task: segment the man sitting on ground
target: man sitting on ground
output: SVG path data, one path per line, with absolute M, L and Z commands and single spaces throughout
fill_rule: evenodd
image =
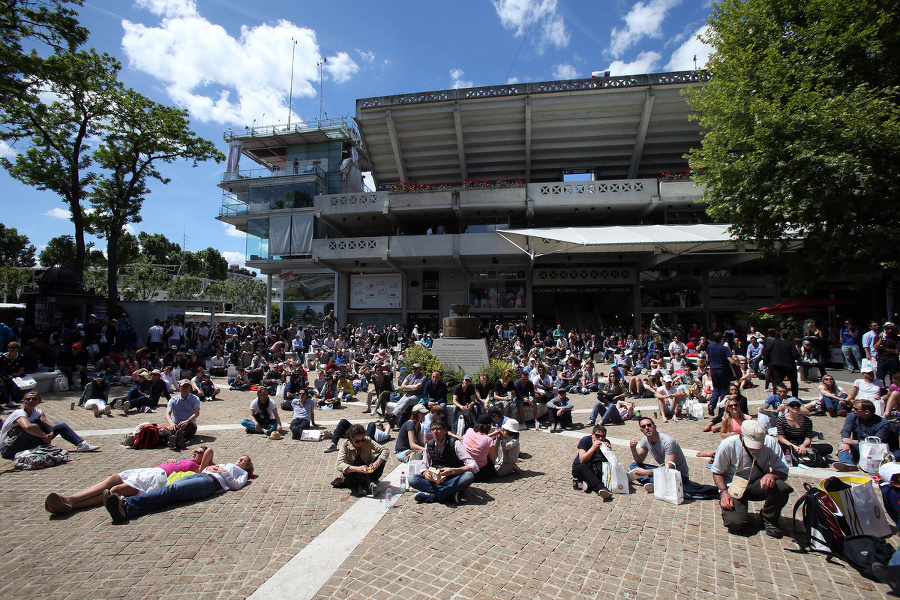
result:
M 441 502 L 452 499 L 456 504 L 461 501 L 462 496 L 474 480 L 474 474 L 478 469 L 475 461 L 465 448 L 462 441 L 449 436 L 443 421 L 437 420 L 430 425 L 432 438 L 426 445 L 426 450 L 423 454 L 422 474 L 411 475 L 409 482 L 411 487 L 420 491 L 413 498 L 418 502 L 430 503 L 437 501 Z
M 656 390 L 656 397 L 658 401 L 660 411 L 664 423 L 668 423 L 670 416 L 674 422 L 678 421 L 681 414 L 681 405 L 687 396 L 687 394 L 683 386 L 679 385 L 673 385 L 673 379 L 670 375 L 663 376 L 663 385 Z

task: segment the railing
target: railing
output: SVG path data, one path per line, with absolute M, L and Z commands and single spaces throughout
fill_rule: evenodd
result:
M 269 169 L 265 168 L 261 168 L 224 173 L 222 179 L 223 182 L 244 180 L 249 179 L 301 175 L 314 174 L 325 181 L 326 173 L 322 168 L 317 165 L 311 164 L 306 165 L 290 166 L 283 169 L 275 168 Z
M 357 109 L 367 109 L 398 105 L 415 104 L 492 97 L 500 97 L 568 91 L 625 88 L 658 85 L 673 85 L 708 81 L 711 75 L 708 71 L 681 71 L 677 72 L 579 79 L 562 81 L 531 83 L 524 83 L 426 92 L 361 99 L 357 100 Z
M 219 213 L 219 217 L 235 217 L 248 214 L 248 207 L 246 204 L 238 203 L 236 204 L 224 204 L 220 206 Z
M 558 183 L 539 184 L 538 194 L 543 196 L 550 195 L 578 195 L 608 193 L 622 193 L 645 192 L 644 180 L 613 180 L 609 181 Z
M 251 137 L 273 136 L 327 129 L 341 129 L 343 134 L 352 139 L 361 150 L 363 146 L 361 137 L 354 120 L 347 118 L 336 118 L 294 123 L 290 126 L 279 124 L 268 126 L 261 126 L 247 127 L 236 130 L 229 129 L 223 136 L 226 141 Z
M 357 193 L 355 194 L 342 194 L 329 196 L 328 199 L 330 206 L 365 205 L 369 205 L 374 206 L 378 204 L 377 193 Z

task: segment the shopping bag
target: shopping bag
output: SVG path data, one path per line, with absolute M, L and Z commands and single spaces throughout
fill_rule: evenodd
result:
M 654 496 L 658 499 L 677 505 L 683 503 L 683 491 L 681 474 L 675 467 L 674 463 L 669 462 L 664 465 L 659 467 L 654 470 Z M 668 465 L 673 465 L 670 469 Z
M 460 414 L 457 419 L 455 431 L 457 437 L 462 438 L 466 431 L 466 423 L 464 415 Z
M 227 369 L 227 377 L 230 378 L 235 376 L 237 371 L 236 366 L 234 365 L 229 365 Z
M 885 457 L 888 453 L 888 445 L 884 443 L 878 437 L 870 436 L 864 440 L 859 442 L 859 458 L 858 467 L 865 472 L 869 473 L 877 470 L 884 460 Z
M 54 391 L 61 392 L 69 390 L 68 379 L 64 374 L 59 374 L 56 378 L 54 382 Z
M 421 473 L 422 467 L 422 460 L 408 460 L 407 463 L 407 468 L 408 476 L 416 475 Z
M 827 479 L 820 481 L 819 488 L 826 492 L 834 501 L 843 514 L 850 528 L 852 535 L 870 535 L 878 537 L 884 537 L 891 535 L 892 531 L 881 501 L 879 493 L 872 479 L 858 476 L 838 476 L 829 479 L 836 479 L 850 487 L 833 491 L 826 489 L 836 487 L 832 485 L 826 485 Z
M 605 448 L 600 448 L 607 459 L 603 464 L 603 480 L 608 490 L 613 493 L 622 494 L 630 494 L 629 481 L 625 467 L 618 459 L 612 451 Z
M 695 400 L 689 404 L 690 415 L 699 420 L 704 419 L 704 414 L 706 405 Z
M 324 432 L 322 430 L 318 430 L 304 429 L 301 434 L 301 441 L 315 441 L 317 442 L 322 440 L 324 436 Z
M 285 391 L 286 385 L 283 383 L 279 383 L 276 389 L 275 397 L 278 398 L 284 398 L 285 396 Z

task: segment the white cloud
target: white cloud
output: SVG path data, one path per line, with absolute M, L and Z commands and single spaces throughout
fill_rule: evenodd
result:
M 449 74 L 452 80 L 451 89 L 456 89 L 473 87 L 474 83 L 470 80 L 465 80 L 461 78 L 464 76 L 464 70 L 457 68 L 449 70 Z
M 552 45 L 558 48 L 566 47 L 569 42 L 569 35 L 566 29 L 564 20 L 557 7 L 557 0 L 493 0 L 494 7 L 501 20 L 502 26 L 507 29 L 515 29 L 515 36 L 520 37 L 535 34 L 538 51 L 542 52 L 547 45 Z
M 196 5 L 195 0 L 135 0 L 136 6 L 143 8 L 157 15 L 171 18 L 193 16 L 197 14 Z
M 681 0 L 651 0 L 647 2 L 637 2 L 624 17 L 625 28 L 614 28 L 611 33 L 610 53 L 616 58 L 620 57 L 624 51 L 636 44 L 644 37 L 662 38 L 662 24 L 669 10 L 680 4 Z
M 612 62 L 606 70 L 610 71 L 611 76 L 615 76 L 650 73 L 657 71 L 659 62 L 662 57 L 660 53 L 653 51 L 647 51 L 639 54 L 635 61 L 629 62 L 618 60 Z
M 123 230 L 132 235 L 137 235 L 137 233 L 134 227 L 130 224 L 126 224 L 123 228 Z
M 242 268 L 245 264 L 245 256 L 242 252 L 226 251 L 221 253 L 224 259 L 225 258 L 229 265 L 235 264 Z
M 351 79 L 359 70 L 358 64 L 345 52 L 338 52 L 337 55 L 328 57 L 325 66 L 325 70 L 336 83 L 343 83 Z
M 6 158 L 10 159 L 17 155 L 16 151 L 4 141 L 0 140 L 0 158 Z
M 554 79 L 562 80 L 567 79 L 574 79 L 578 78 L 578 71 L 572 64 L 556 64 L 553 75 Z
M 375 56 L 374 52 L 370 51 L 363 51 L 357 48 L 356 51 L 364 62 L 373 63 Z
M 512 76 L 514 77 L 510 77 L 506 80 L 506 84 L 514 84 L 519 83 L 519 79 L 520 78 Z
M 234 225 L 227 223 L 222 223 L 225 230 L 225 234 L 231 237 L 242 238 L 242 239 L 246 237 L 245 233 L 238 230 Z
M 694 70 L 694 55 L 697 59 L 697 68 L 704 68 L 708 62 L 709 56 L 713 49 L 710 45 L 701 42 L 698 36 L 703 35 L 707 32 L 708 26 L 704 25 L 691 36 L 677 49 L 673 52 L 669 61 L 665 67 L 666 71 L 673 71 Z
M 363 172 L 363 179 L 364 189 L 367 190 L 373 191 L 376 189 L 373 176 L 371 172 Z
M 43 215 L 65 220 L 71 220 L 71 215 L 70 211 L 58 207 L 45 211 Z
M 266 122 L 272 122 L 272 115 L 281 115 L 275 122 L 286 121 L 291 69 L 290 52 L 295 41 L 293 93 L 297 97 L 317 97 L 318 71 L 316 65 L 322 58 L 315 31 L 282 19 L 274 23 L 242 28 L 239 37 L 233 37 L 222 27 L 198 15 L 195 0 L 138 0 L 138 5 L 162 17 L 158 27 L 124 20 L 122 46 L 130 66 L 163 82 L 169 96 L 174 103 L 189 110 L 195 120 L 247 127 L 267 114 Z M 338 52 L 329 57 L 325 67 L 328 77 L 339 83 L 345 82 L 359 71 L 359 67 L 346 52 Z M 292 118 L 302 120 L 301 116 L 294 114 Z

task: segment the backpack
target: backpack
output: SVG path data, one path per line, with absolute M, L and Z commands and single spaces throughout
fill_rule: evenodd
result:
M 889 564 L 895 550 L 883 539 L 869 535 L 854 535 L 845 537 L 844 541 L 843 550 L 840 557 L 864 576 L 871 579 L 875 578 L 872 568 L 873 563 Z
M 807 548 L 811 550 L 826 553 L 828 557 L 835 556 L 841 557 L 844 549 L 845 536 L 849 536 L 850 530 L 846 520 L 834 501 L 827 493 L 808 483 L 804 483 L 805 493 L 795 504 L 793 513 L 795 533 L 797 528 L 797 511 L 801 511 L 803 526 L 807 533 L 808 540 L 805 544 L 798 542 L 802 548 Z
M 146 424 L 141 426 L 134 438 L 133 447 L 136 449 L 149 449 L 156 448 L 159 444 L 159 429 L 156 424 Z
M 15 454 L 14 461 L 14 469 L 29 470 L 35 470 L 57 465 L 69 460 L 68 451 L 62 449 L 51 445 L 43 445 L 30 449 L 21 451 Z

